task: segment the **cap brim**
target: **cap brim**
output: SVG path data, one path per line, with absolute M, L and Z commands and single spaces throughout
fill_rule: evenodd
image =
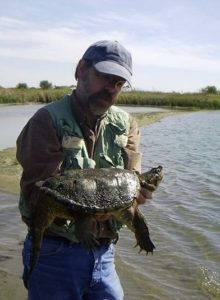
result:
M 117 76 L 121 77 L 127 81 L 131 88 L 132 85 L 131 82 L 131 73 L 124 67 L 123 66 L 112 61 L 102 61 L 93 65 L 94 68 L 99 72 L 103 73 Z

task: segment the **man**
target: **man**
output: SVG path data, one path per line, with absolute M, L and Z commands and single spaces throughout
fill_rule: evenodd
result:
M 140 172 L 139 131 L 137 124 L 129 114 L 114 106 L 125 82 L 131 85 L 132 67 L 132 61 L 130 53 L 117 41 L 99 41 L 89 47 L 77 65 L 75 75 L 77 82 L 76 88 L 71 95 L 67 95 L 59 101 L 48 105 L 40 109 L 29 121 L 22 131 L 17 141 L 17 158 L 23 168 L 23 172 L 21 180 L 21 195 L 19 207 L 23 219 L 28 226 L 31 222 L 31 211 L 39 200 L 35 183 L 65 169 L 94 168 L 124 168 Z M 24 244 L 23 254 L 24 272 L 24 282 L 28 290 L 29 300 L 71 300 L 119 300 L 123 299 L 123 291 L 114 266 L 114 242 L 115 234 L 121 227 L 118 222 L 107 215 L 97 217 L 94 217 L 94 228 L 102 228 L 97 237 L 99 244 L 95 249 L 87 249 L 77 239 L 74 233 L 74 222 L 70 225 L 66 220 L 56 219 L 45 235 L 38 262 L 29 279 L 28 276 L 32 238 L 29 232 Z M 142 187 L 137 201 L 143 203 L 152 198 L 152 193 Z

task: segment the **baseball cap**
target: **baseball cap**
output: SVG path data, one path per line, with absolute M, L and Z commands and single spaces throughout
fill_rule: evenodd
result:
M 121 77 L 126 80 L 131 87 L 132 67 L 132 58 L 130 52 L 123 46 L 117 41 L 106 40 L 102 40 L 97 42 L 93 44 L 87 49 L 82 58 L 86 59 L 91 61 L 93 67 L 99 72 L 106 74 L 115 75 Z

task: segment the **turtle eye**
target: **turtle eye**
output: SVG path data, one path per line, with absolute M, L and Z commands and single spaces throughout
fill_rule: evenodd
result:
M 157 169 L 157 173 L 160 173 L 163 169 L 163 168 L 160 164 Z

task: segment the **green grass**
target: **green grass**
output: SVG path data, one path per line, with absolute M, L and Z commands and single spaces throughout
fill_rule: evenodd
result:
M 216 109 L 220 109 L 220 95 L 211 94 L 195 93 L 174 93 L 153 92 L 133 90 L 133 91 L 124 92 L 119 96 L 118 104 L 125 105 L 156 106 L 174 108 L 183 108 Z M 9 88 L 11 89 L 0 88 L 0 104 L 25 103 L 47 103 L 51 102 L 56 101 L 66 94 L 71 93 L 71 87 L 62 87 L 64 88 L 52 89 L 45 90 L 34 88 L 27 89 L 23 89 Z
M 67 88 L 57 89 L 49 89 L 47 90 L 31 88 L 29 89 L 21 89 L 11 88 L 7 89 L 1 88 L 0 91 L 0 104 L 9 104 L 18 103 L 22 104 L 27 103 L 48 103 L 54 101 L 56 101 L 66 94 L 71 92 L 71 90 L 68 86 Z

